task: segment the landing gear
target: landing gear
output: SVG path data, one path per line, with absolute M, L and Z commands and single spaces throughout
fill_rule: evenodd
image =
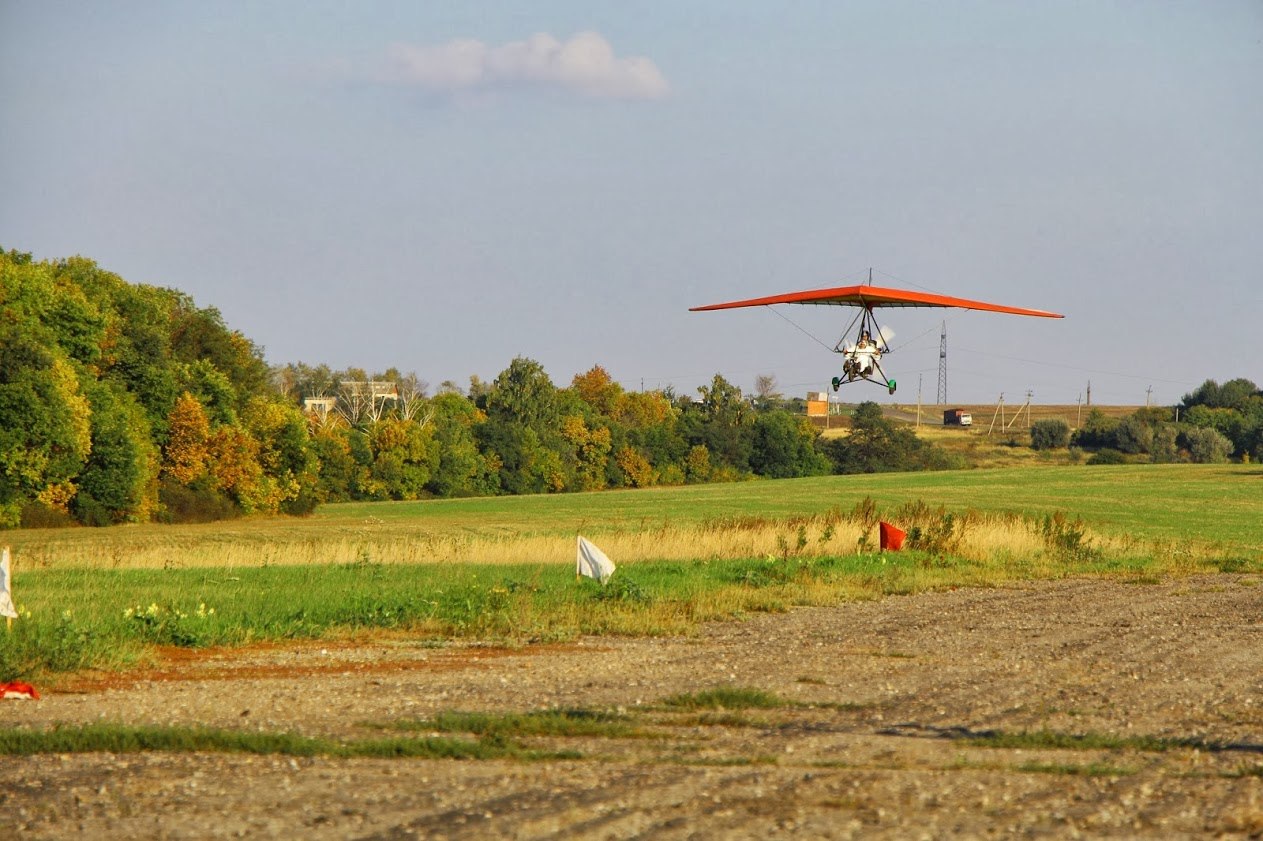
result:
M 842 376 L 831 378 L 834 391 L 838 390 L 841 384 L 853 382 L 858 379 L 869 381 L 881 387 L 886 387 L 890 396 L 895 393 L 897 385 L 896 381 L 888 377 L 882 369 L 880 362 L 882 356 L 891 352 L 873 316 L 870 308 L 866 308 L 861 316 L 857 317 L 860 323 L 858 338 L 854 344 L 844 348 L 841 340 L 833 351 L 845 355 L 842 367 Z M 870 336 L 874 331 L 879 339 L 876 344 L 871 343 Z

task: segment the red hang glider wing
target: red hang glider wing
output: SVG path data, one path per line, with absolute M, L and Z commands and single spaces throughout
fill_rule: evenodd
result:
M 853 286 L 788 293 L 758 298 L 694 307 L 689 311 L 705 311 L 777 304 L 847 305 L 869 308 L 886 307 L 952 307 L 983 311 L 1050 318 L 1063 318 L 1060 314 L 1040 310 L 1007 306 L 935 294 L 866 285 Z

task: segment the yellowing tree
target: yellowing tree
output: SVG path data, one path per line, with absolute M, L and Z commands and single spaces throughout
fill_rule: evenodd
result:
M 576 466 L 576 478 L 580 490 L 598 490 L 606 486 L 605 472 L 611 448 L 611 435 L 609 429 L 605 427 L 589 429 L 580 415 L 570 415 L 562 419 L 562 436 L 573 448 Z
M 633 487 L 647 487 L 653 485 L 656 480 L 652 466 L 646 458 L 635 450 L 629 447 L 624 447 L 617 454 L 617 462 L 626 477 L 626 483 Z
M 239 427 L 221 426 L 212 432 L 208 441 L 208 471 L 217 490 L 222 490 L 236 501 L 243 511 L 250 513 L 257 511 L 276 511 L 276 505 L 270 506 L 269 493 L 264 481 L 264 473 L 258 459 L 259 445 L 249 433 Z
M 181 484 L 189 484 L 205 475 L 209 456 L 208 449 L 210 430 L 208 419 L 200 401 L 186 390 L 178 399 L 168 418 L 169 435 L 165 451 L 164 473 Z
M 575 376 L 572 381 L 572 388 L 581 399 L 598 412 L 607 417 L 613 417 L 623 390 L 619 384 L 613 381 L 608 371 L 598 364 L 586 372 Z

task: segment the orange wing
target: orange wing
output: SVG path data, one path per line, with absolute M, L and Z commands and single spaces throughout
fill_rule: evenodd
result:
M 983 311 L 1052 318 L 1063 318 L 1060 314 L 1035 309 L 1021 308 L 928 293 L 865 285 L 852 286 L 788 293 L 758 298 L 694 307 L 689 311 L 705 311 L 777 304 L 849 305 L 871 309 L 879 307 L 952 307 Z

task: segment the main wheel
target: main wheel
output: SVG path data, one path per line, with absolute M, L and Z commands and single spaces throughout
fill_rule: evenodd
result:
M 840 378 L 836 377 L 833 377 L 831 383 L 832 381 L 832 387 L 835 392 L 839 390 L 841 382 Z
M 891 396 L 895 393 L 897 385 L 895 380 L 891 379 L 892 380 L 888 380 L 888 392 Z

